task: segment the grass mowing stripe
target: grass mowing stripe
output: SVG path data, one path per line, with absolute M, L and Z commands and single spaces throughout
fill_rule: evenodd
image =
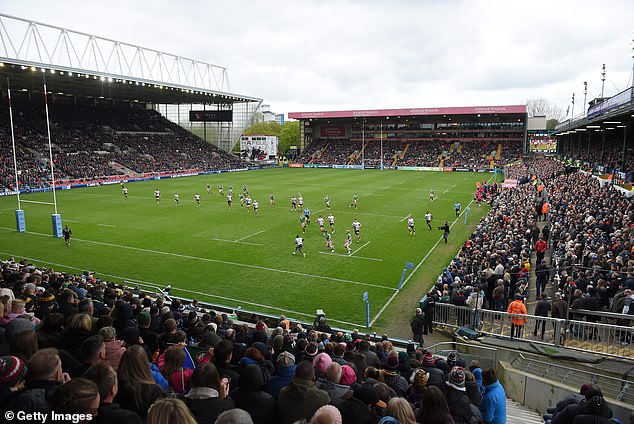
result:
M 160 255 L 170 256 L 187 259 L 197 260 L 254 269 L 273 272 L 295 275 L 299 276 L 359 285 L 388 290 L 396 290 L 396 289 L 364 282 L 336 278 L 298 272 L 296 271 L 283 270 L 254 265 L 208 258 L 180 254 L 136 247 L 120 245 L 110 243 L 74 238 L 73 241 L 77 241 L 117 248 L 138 251 Z M 52 235 L 36 232 L 26 231 L 27 234 L 38 235 L 48 237 L 52 237 Z M 1 230 L 16 231 L 12 229 L 5 227 L 0 227 Z

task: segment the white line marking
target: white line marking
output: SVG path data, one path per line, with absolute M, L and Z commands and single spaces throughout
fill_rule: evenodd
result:
M 312 278 L 330 281 L 333 281 L 365 286 L 388 290 L 396 290 L 395 288 L 387 287 L 370 283 L 311 274 L 304 273 L 255 265 L 229 261 L 194 256 L 148 249 L 130 246 L 120 245 L 109 243 L 83 239 L 73 238 L 74 241 L 83 242 L 99 245 L 150 253 L 187 259 L 198 260 L 208 262 L 241 267 L 261 270 Z M 47 237 L 52 237 L 52 235 L 41 233 L 28 231 L 25 233 Z M 14 228 L 0 227 L 0 229 L 14 232 Z
M 369 241 L 367 242 L 360 247 L 353 251 L 350 255 L 353 255 L 360 250 L 369 244 L 372 241 Z
M 63 223 L 64 222 L 79 223 L 81 221 L 73 220 L 63 219 Z
M 381 262 L 384 260 L 380 259 L 367 257 L 353 256 L 346 254 L 339 254 L 331 252 L 324 252 L 320 251 L 319 254 L 325 254 L 329 255 L 338 256 L 356 259 L 362 259 L 376 261 Z
M 447 193 L 448 191 L 449 190 L 444 190 L 443 193 Z
M 113 225 L 103 224 L 96 224 L 99 226 L 104 227 L 115 228 L 117 227 Z
M 403 222 L 405 220 L 409 217 L 409 215 L 405 217 L 400 220 L 399 222 Z
M 257 235 L 266 231 L 268 231 L 265 229 L 263 230 L 262 230 L 252 234 L 246 236 L 235 240 L 237 242 L 253 236 Z
M 314 317 L 314 314 L 309 314 L 280 308 L 276 307 L 238 299 L 206 293 L 175 287 L 171 290 L 190 293 L 211 298 L 215 298 L 232 301 L 241 304 L 246 304 L 263 308 L 296 314 L 309 317 Z M 115 278 L 125 282 L 140 283 L 152 287 L 161 287 L 162 285 L 152 282 L 114 275 L 101 272 L 95 271 L 98 275 Z M 52 262 L 31 257 L 29 257 L 31 260 L 42 263 L 64 268 L 84 271 L 87 267 L 76 267 Z M 360 326 L 365 324 L 353 323 L 329 318 L 329 321 L 333 321 L 352 326 Z M 0 252 L 1 255 L 10 256 L 16 256 L 15 254 L 4 252 Z
M 239 241 L 231 240 L 216 238 L 211 238 L 211 240 L 223 242 L 234 243 L 248 245 L 258 246 L 262 246 L 262 244 L 257 243 L 243 242 Z
M 452 188 L 457 186 L 457 184 L 454 184 L 452 187 Z

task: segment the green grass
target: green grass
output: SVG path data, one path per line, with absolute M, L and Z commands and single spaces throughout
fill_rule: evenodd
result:
M 334 326 L 365 326 L 364 291 L 369 293 L 375 331 L 391 328 L 421 296 L 424 290 L 432 284 L 487 209 L 472 204 L 467 226 L 462 216 L 453 226 L 449 244 L 445 245 L 437 228 L 446 220 L 454 222 L 453 204 L 457 200 L 466 207 L 472 199 L 476 181 L 491 178 L 491 174 L 315 169 L 271 169 L 127 184 L 130 197 L 125 201 L 119 185 L 57 191 L 58 210 L 73 232 L 72 246 L 68 249 L 62 240 L 51 238 L 51 205 L 23 203 L 28 233 L 15 232 L 16 197 L 0 198 L 0 257 L 29 258 L 35 264 L 75 273 L 90 269 L 102 279 L 174 286 L 173 294 L 263 313 L 286 314 L 296 319 L 311 320 L 316 309 L 323 309 Z M 299 214 L 290 211 L 290 196 L 300 191 L 312 213 L 312 224 L 304 234 L 306 257 L 292 256 L 295 235 L 300 233 Z M 330 253 L 316 223 L 317 215 L 328 216 L 322 199 L 327 193 L 331 199 L 332 213 L 336 218 L 335 255 Z M 347 256 L 343 247 L 345 230 L 355 217 L 362 223 L 361 243 L 353 243 L 353 255 Z M 252 196 L 260 202 L 260 216 L 255 216 L 239 205 L 237 194 L 245 182 Z M 406 261 L 420 266 L 400 292 L 395 291 Z M 229 209 L 225 198 L 218 195 L 217 184 L 234 186 L 234 208 Z M 417 236 L 409 237 L 405 217 L 411 213 L 416 219 Z M 43 202 L 52 201 L 52 193 L 27 194 L 23 199 Z M 427 228 L 423 216 L 428 209 L 434 215 L 433 232 Z M 358 211 L 349 206 L 354 191 L 359 193 Z M 160 205 L 155 204 L 153 192 L 157 186 L 163 196 Z M 197 191 L 202 195 L 201 207 L 196 209 L 193 197 Z M 277 205 L 271 209 L 268 199 L 271 193 L 275 194 Z M 433 203 L 427 196 L 433 187 L 438 197 Z M 173 195 L 180 193 L 180 206 L 174 206 Z M 212 194 L 205 192 L 208 181 L 212 186 Z M 377 315 L 389 301 L 389 307 Z

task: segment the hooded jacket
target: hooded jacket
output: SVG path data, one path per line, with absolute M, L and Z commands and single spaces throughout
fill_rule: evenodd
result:
M 495 381 L 494 383 L 484 386 L 484 394 L 480 404 L 480 408 L 485 424 L 504 424 L 506 421 L 506 396 L 503 388 L 499 381 Z
M 272 395 L 262 390 L 268 379 L 268 371 L 257 364 L 248 364 L 242 370 L 238 380 L 239 388 L 230 395 L 234 401 L 236 407 L 243 409 L 249 413 L 253 420 L 254 424 L 273 424 L 277 421 L 276 406 L 276 402 Z
M 316 410 L 322 406 L 329 404 L 330 398 L 326 391 L 318 389 L 313 381 L 300 379 L 295 376 L 291 380 L 290 385 L 281 389 L 277 404 L 278 416 L 278 422 L 282 424 L 289 424 L 302 419 L 310 420 Z

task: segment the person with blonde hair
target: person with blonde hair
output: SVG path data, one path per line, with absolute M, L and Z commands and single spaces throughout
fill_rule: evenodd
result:
M 153 402 L 157 399 L 166 396 L 161 388 L 155 381 L 152 375 L 147 355 L 142 346 L 134 345 L 126 349 L 126 351 L 122 356 L 117 372 L 118 382 L 118 392 L 113 402 L 120 404 L 122 408 L 131 410 L 135 412 L 143 418 L 147 417 L 148 409 Z
M 390 399 L 388 403 L 387 410 L 388 415 L 380 420 L 378 424 L 382 424 L 386 420 L 385 422 L 393 422 L 385 419 L 391 417 L 397 420 L 402 424 L 416 424 L 416 419 L 411 405 L 405 398 L 399 397 L 395 397 Z
M 164 398 L 156 401 L 149 409 L 147 419 L 147 424 L 196 424 L 198 423 L 182 400 L 175 398 Z
M 66 383 L 59 386 L 52 392 L 48 399 L 55 413 L 68 414 L 83 414 L 84 418 L 78 421 L 73 421 L 79 423 L 87 423 L 91 422 L 92 418 L 97 415 L 100 402 L 100 394 L 97 386 L 93 381 L 83 378 L 75 378 Z

